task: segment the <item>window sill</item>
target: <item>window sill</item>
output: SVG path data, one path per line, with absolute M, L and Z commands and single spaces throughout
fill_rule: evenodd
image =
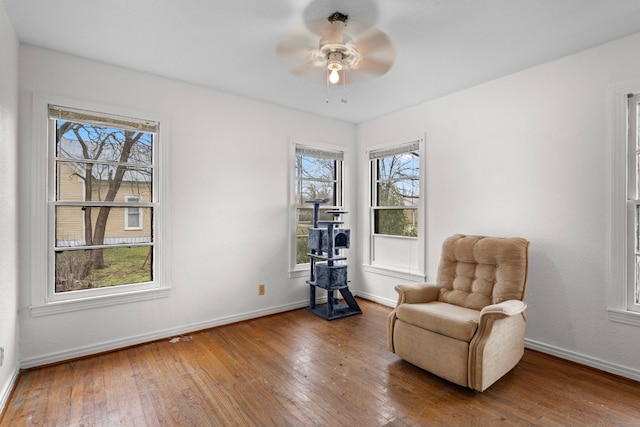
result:
M 634 326 L 640 326 L 640 313 L 621 309 L 616 309 L 608 308 L 609 320 L 614 322 L 621 323 Z
M 31 306 L 30 311 L 32 317 L 39 317 L 57 314 L 77 311 L 113 305 L 119 305 L 127 303 L 168 297 L 170 292 L 170 288 L 142 290 L 118 294 L 91 297 L 57 302 L 51 302 L 47 304 Z
M 387 276 L 413 282 L 421 283 L 426 282 L 427 278 L 426 274 L 420 273 L 414 273 L 403 271 L 396 270 L 391 267 L 385 267 L 363 264 L 363 272 Z

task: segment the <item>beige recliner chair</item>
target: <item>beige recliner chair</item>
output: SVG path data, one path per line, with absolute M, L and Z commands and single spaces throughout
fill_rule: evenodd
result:
M 526 305 L 523 301 L 527 277 L 529 241 L 521 238 L 503 238 L 463 235 L 459 234 L 448 238 L 443 244 L 436 284 L 397 285 L 395 288 L 399 295 L 397 305 L 388 318 L 388 341 L 389 349 L 405 360 L 432 373 L 457 384 L 482 392 L 509 371 L 518 363 L 524 353 L 525 317 Z

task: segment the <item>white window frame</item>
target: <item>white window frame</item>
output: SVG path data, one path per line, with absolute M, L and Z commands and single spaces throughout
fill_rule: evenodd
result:
M 609 281 L 608 286 L 608 314 L 611 321 L 637 326 L 640 326 L 640 313 L 633 308 L 633 293 L 636 287 L 634 279 L 635 275 L 635 240 L 634 236 L 635 220 L 635 208 L 638 203 L 637 196 L 633 197 L 633 188 L 635 184 L 637 167 L 631 165 L 635 149 L 629 142 L 629 137 L 632 124 L 629 123 L 629 94 L 640 94 L 640 80 L 615 86 L 610 92 L 610 103 L 609 107 L 611 112 L 610 129 L 611 146 L 610 157 L 610 216 L 611 238 L 609 242 L 610 247 L 607 265 Z
M 297 264 L 297 215 L 296 192 L 295 159 L 297 155 L 297 147 L 301 147 L 310 151 L 316 150 L 320 151 L 342 153 L 343 158 L 337 168 L 337 189 L 336 196 L 337 206 L 322 205 L 322 208 L 327 208 L 346 209 L 345 200 L 345 195 L 347 194 L 346 169 L 348 155 L 346 147 L 310 140 L 298 138 L 291 139 L 289 160 L 290 168 L 289 190 L 290 198 L 289 233 L 289 277 L 306 277 L 308 274 L 310 262 Z M 313 204 L 307 204 L 304 206 L 312 210 Z M 346 224 L 347 218 L 343 218 Z
M 425 219 L 426 193 L 426 177 L 425 135 L 417 137 L 405 138 L 371 146 L 366 150 L 367 160 L 369 199 L 368 232 L 368 259 L 362 267 L 365 272 L 383 275 L 405 280 L 421 282 L 426 280 L 426 223 Z M 418 228 L 417 237 L 386 235 L 376 234 L 374 220 L 375 210 L 379 209 L 375 206 L 376 180 L 373 170 L 374 153 L 391 152 L 402 147 L 407 147 L 417 143 L 420 154 L 420 168 L 419 177 L 420 199 L 417 206 Z M 408 260 L 401 262 L 397 260 L 391 262 L 378 255 L 377 247 L 392 247 L 394 252 L 405 254 Z
M 32 100 L 32 141 L 25 150 L 27 167 L 34 172 L 30 178 L 29 221 L 26 237 L 29 243 L 28 272 L 31 299 L 30 314 L 35 317 L 145 300 L 167 297 L 170 291 L 168 266 L 169 248 L 164 243 L 170 238 L 168 201 L 169 195 L 166 181 L 168 174 L 168 136 L 170 132 L 169 120 L 165 117 L 154 113 L 136 111 L 128 108 L 78 100 L 59 96 L 35 93 Z M 52 175 L 53 155 L 51 145 L 51 132 L 56 130 L 49 119 L 49 105 L 57 105 L 121 117 L 140 117 L 160 123 L 160 130 L 154 138 L 154 189 L 153 193 L 154 219 L 157 231 L 154 240 L 154 279 L 150 282 L 59 293 L 55 293 L 55 264 L 53 254 L 55 228 L 53 212 L 55 197 L 55 179 Z
M 135 206 L 131 207 L 125 207 L 124 212 L 124 230 L 142 230 L 144 226 L 143 219 L 143 209 L 139 206 Z M 124 198 L 125 203 L 143 203 L 143 195 L 125 195 Z M 130 209 L 135 209 L 138 211 L 134 213 L 136 213 L 138 217 L 138 226 L 131 226 L 129 223 L 129 216 L 131 212 Z

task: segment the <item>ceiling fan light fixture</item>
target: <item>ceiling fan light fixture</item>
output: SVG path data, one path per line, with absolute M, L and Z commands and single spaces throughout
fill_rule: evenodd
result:
M 356 20 L 343 13 L 335 12 L 327 18 L 314 19 L 295 27 L 284 35 L 276 49 L 279 60 L 290 73 L 328 86 L 339 83 L 343 85 L 364 82 L 381 76 L 387 73 L 395 60 L 395 46 L 385 33 L 369 24 Z M 349 73 L 348 83 L 346 78 Z
M 339 75 L 338 70 L 334 69 L 330 72 L 329 77 L 329 82 L 332 84 L 336 84 L 338 83 L 340 79 Z
M 329 52 L 327 60 L 328 60 L 327 64 L 327 68 L 329 73 L 329 82 L 332 84 L 336 84 L 340 81 L 339 71 L 343 69 L 343 54 L 340 52 Z

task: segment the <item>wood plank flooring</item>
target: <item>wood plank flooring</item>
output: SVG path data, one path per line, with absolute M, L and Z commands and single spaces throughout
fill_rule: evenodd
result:
M 386 349 L 386 319 L 389 308 L 359 298 L 363 314 L 329 322 L 301 309 L 190 334 L 173 343 L 168 339 L 92 357 L 22 372 L 0 422 L 1 426 L 366 426 L 640 426 L 640 383 L 621 378 L 528 350 L 517 367 L 482 394 L 449 383 L 401 360 Z

